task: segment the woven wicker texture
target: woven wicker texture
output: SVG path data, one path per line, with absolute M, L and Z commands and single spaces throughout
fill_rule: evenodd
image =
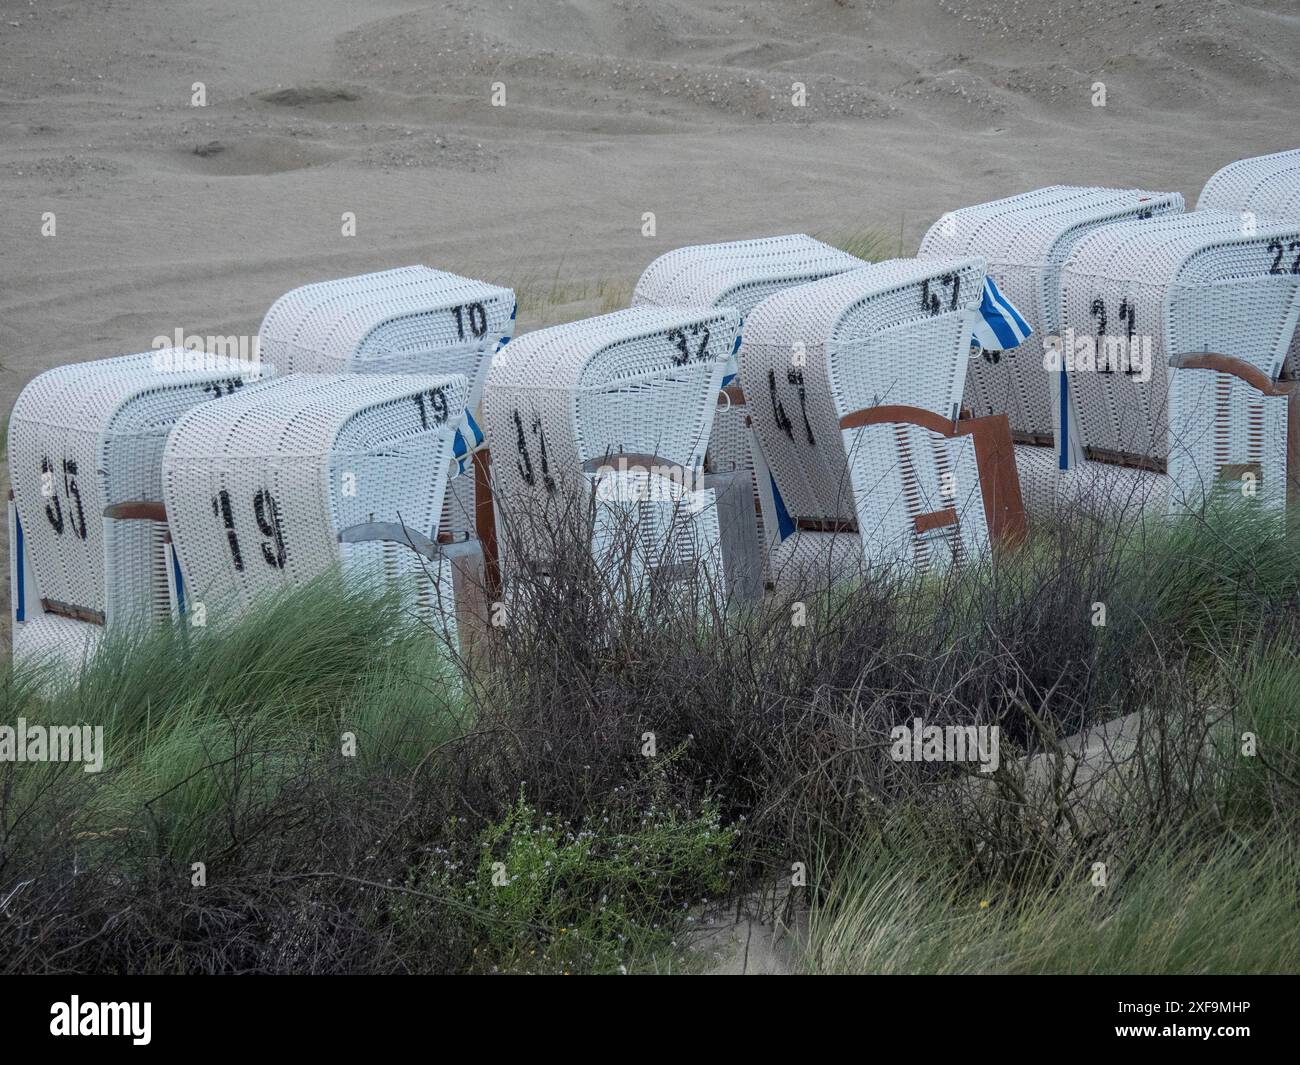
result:
M 1013 430 L 1049 438 L 1053 432 L 1050 378 L 1043 365 L 1044 338 L 1059 331 L 1059 272 L 1075 244 L 1091 229 L 1118 221 L 1181 212 L 1184 199 L 1178 193 L 1063 186 L 1052 186 L 947 213 L 933 224 L 922 241 L 918 255 L 923 258 L 980 255 L 988 261 L 988 272 L 1000 290 L 1026 318 L 1034 331 L 1027 341 L 1010 352 L 984 352 L 982 358 L 971 363 L 963 404 L 978 415 L 1007 413 Z
M 772 548 L 770 558 L 771 583 L 776 587 L 797 590 L 830 586 L 852 580 L 866 572 L 866 564 L 860 536 L 851 532 L 832 533 L 798 530 Z
M 802 233 L 763 238 L 683 247 L 660 256 L 647 267 L 634 289 L 633 305 L 690 306 L 725 306 L 737 309 L 743 319 L 759 302 L 778 291 L 868 265 L 859 259 Z M 753 437 L 746 425 L 747 413 L 742 407 L 723 406 L 717 412 L 707 461 L 710 471 L 730 472 L 744 470 L 754 477 Z M 761 499 L 769 486 L 754 483 L 755 500 Z M 769 536 L 762 516 L 758 521 L 760 538 L 766 542 Z
M 286 293 L 269 309 L 259 332 L 261 357 L 286 373 L 461 373 L 470 381 L 469 408 L 477 411 L 491 353 L 513 333 L 515 298 L 512 290 L 422 266 L 413 266 L 306 285 Z
M 852 431 L 857 435 L 848 445 L 857 521 L 866 559 L 881 565 L 923 571 L 987 555 L 989 536 L 980 486 L 973 437 L 944 438 L 919 427 L 908 425 L 875 425 Z M 952 508 L 956 523 L 922 532 L 917 527 L 918 518 Z
M 716 396 L 734 347 L 740 317 L 732 310 L 640 307 L 524 334 L 495 356 L 485 396 L 485 430 L 493 445 L 494 489 L 499 510 L 539 512 L 563 485 L 585 489 L 584 463 L 619 454 L 654 456 L 684 472 L 701 468 L 709 441 Z
M 702 307 L 725 306 L 737 309 L 743 316 L 762 299 L 780 289 L 861 267 L 864 261 L 801 233 L 774 237 L 685 247 L 661 255 L 646 268 L 634 289 L 633 306 L 648 304 L 667 307 L 691 306 Z
M 984 264 L 979 258 L 947 260 L 894 260 L 784 291 L 766 299 L 747 318 L 740 360 L 741 375 L 756 436 L 791 518 L 819 522 L 857 522 L 861 555 L 875 564 L 923 569 L 983 553 L 988 537 L 971 437 L 949 439 L 915 425 L 890 423 L 840 431 L 840 418 L 860 409 L 893 404 L 917 407 L 956 421 L 965 377 L 973 321 L 982 297 Z M 800 535 L 800 545 L 773 554 L 771 568 L 806 574 L 843 551 L 841 534 Z M 916 519 L 952 508 L 958 523 L 920 530 Z
M 639 586 L 641 577 L 662 574 L 708 582 L 712 587 L 722 588 L 721 540 L 714 494 L 711 489 L 694 489 L 670 479 L 636 471 L 612 471 L 591 475 L 597 505 L 593 535 L 593 555 L 605 572 L 629 576 Z M 622 561 L 630 550 L 629 566 L 625 572 Z
M 8 452 L 14 496 L 39 594 L 26 593 L 29 604 L 43 599 L 107 615 L 109 622 L 153 614 L 166 589 L 165 571 L 159 568 L 160 541 L 151 521 L 104 522 L 104 509 L 119 503 L 161 500 L 162 453 L 169 429 L 187 410 L 211 405 L 232 393 L 260 391 L 252 385 L 274 372 L 267 366 L 185 350 L 166 349 L 59 367 L 37 376 L 20 393 L 10 419 Z
M 982 296 L 984 262 L 978 258 L 948 260 L 893 260 L 783 291 L 766 299 L 747 317 L 740 355 L 740 375 L 754 429 L 789 514 L 793 517 L 842 522 L 854 519 L 856 484 L 851 485 L 847 461 L 863 430 L 840 433 L 839 420 L 853 411 L 884 404 L 903 404 L 922 408 L 956 421 L 966 374 L 972 323 Z
M 1243 159 L 1225 166 L 1208 180 L 1197 202 L 1197 209 L 1214 209 L 1241 213 L 1246 223 L 1258 224 L 1259 219 L 1300 219 L 1300 148 L 1273 154 Z M 1292 339 L 1285 372 L 1294 377 L 1300 364 L 1300 331 Z
M 751 495 L 756 504 L 755 515 L 757 539 L 760 547 L 767 547 L 760 551 L 761 580 L 770 584 L 769 549 L 777 537 L 778 521 L 768 472 L 761 458 L 746 404 L 736 404 L 724 399 L 716 408 L 706 465 L 709 473 L 745 473 L 749 476 Z
M 487 435 L 494 443 L 496 488 L 508 500 L 550 492 L 557 470 L 576 474 L 584 462 L 620 452 L 654 455 L 686 468 L 700 467 L 708 444 L 715 398 L 738 331 L 738 314 L 729 310 L 641 307 L 531 332 L 515 340 L 494 358 L 484 404 Z
M 75 620 L 44 612 L 31 618 L 26 622 L 15 627 L 13 635 L 13 662 L 35 667 L 78 670 L 94 655 L 105 630 L 103 626 Z
M 1127 368 L 1093 368 L 1077 360 L 1067 377 L 1084 447 L 1161 461 L 1169 452 L 1168 358 L 1176 353 L 1213 352 L 1241 358 L 1276 380 L 1288 351 L 1300 309 L 1300 219 L 1290 223 L 1261 222 L 1247 235 L 1239 215 L 1206 210 L 1102 227 L 1090 232 L 1077 243 L 1061 275 L 1061 327 L 1066 349 L 1090 342 L 1101 355 L 1122 345 L 1137 346 L 1142 357 Z M 1149 380 L 1143 371 L 1149 353 Z
M 403 612 L 454 645 L 457 635 L 453 570 L 450 560 L 444 557 L 432 560 L 417 553 L 405 544 L 387 540 L 338 544 L 344 572 L 369 586 L 396 590 Z
M 1197 210 L 1208 209 L 1236 212 L 1250 212 L 1258 219 L 1300 219 L 1300 148 L 1273 154 L 1246 158 L 1229 164 L 1218 171 L 1207 181 L 1197 201 Z
M 1237 377 L 1207 369 L 1176 368 L 1171 371 L 1169 410 L 1171 428 L 1168 459 L 1171 510 L 1198 510 L 1216 496 L 1255 502 L 1269 509 L 1284 509 L 1286 502 L 1288 402 L 1285 396 L 1266 396 Z
M 106 582 L 105 616 L 107 625 L 134 624 L 152 626 L 169 621 L 172 615 L 169 581 L 171 576 L 167 546 L 168 529 L 165 523 L 146 519 L 122 519 L 104 518 L 102 523 L 106 559 L 116 560 L 131 559 L 135 564 L 128 566 L 114 563 L 115 579 Z
M 476 521 L 476 478 L 469 474 L 461 475 L 453 468 L 445 497 L 442 517 L 438 525 L 439 533 L 448 536 L 457 541 L 477 538 Z
M 1069 471 L 1059 470 L 1057 457 L 1051 448 L 1019 445 L 1014 450 L 1023 499 L 1027 512 L 1035 516 L 1046 516 L 1055 512 L 1088 511 L 1122 519 L 1153 518 L 1164 514 L 1170 506 L 1170 477 L 1153 471 L 1094 461 L 1084 461 Z
M 409 572 L 405 548 L 366 544 L 342 550 L 337 536 L 342 529 L 373 522 L 396 523 L 436 540 L 451 459 L 453 436 L 462 418 L 469 384 L 462 375 L 298 375 L 287 376 L 257 391 L 191 411 L 172 430 L 163 459 L 163 492 L 173 539 L 192 604 L 202 602 L 208 612 L 244 609 L 266 590 L 305 583 L 345 557 Z

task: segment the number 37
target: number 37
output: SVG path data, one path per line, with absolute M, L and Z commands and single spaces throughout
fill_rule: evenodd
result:
M 255 521 L 265 539 L 260 542 L 260 551 L 264 562 L 273 568 L 284 569 L 286 552 L 282 530 L 279 505 L 270 491 L 266 489 L 259 489 L 252 498 L 252 508 Z M 244 558 L 235 525 L 234 511 L 229 491 L 222 488 L 212 500 L 213 514 L 221 520 L 225 528 L 228 546 L 236 572 L 243 572 L 245 568 Z

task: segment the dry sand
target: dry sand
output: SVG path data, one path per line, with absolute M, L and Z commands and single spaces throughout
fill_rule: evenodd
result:
M 591 288 L 597 278 L 629 283 L 657 253 L 685 243 L 802 230 L 830 238 L 879 229 L 910 255 L 926 226 L 946 209 L 1056 182 L 1177 189 L 1193 201 L 1205 178 L 1226 161 L 1298 143 L 1300 10 L 1294 0 L 1237 3 L 1214 0 L 998 0 L 455 0 L 429 5 L 400 0 L 0 0 L 0 409 L 45 366 L 147 348 L 158 334 L 252 335 L 276 295 L 307 281 L 420 261 L 527 289 L 519 330 L 619 304 L 626 287 Z M 641 236 L 644 211 L 656 213 L 657 236 Z M 791 106 L 792 83 L 806 85 L 806 107 Z M 342 213 L 356 213 L 357 235 L 342 236 Z M 207 107 L 191 106 L 194 82 L 205 83 Z M 41 236 L 43 213 L 55 213 L 56 236 Z M 494 82 L 505 83 L 506 106 L 491 106 Z M 1096 81 L 1106 84 L 1106 107 L 1091 104 Z

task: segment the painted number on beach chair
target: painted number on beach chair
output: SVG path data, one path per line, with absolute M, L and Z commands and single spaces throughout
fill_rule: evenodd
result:
M 790 439 L 794 440 L 794 426 L 778 396 L 775 370 L 768 370 L 769 389 L 774 417 L 778 425 Z M 802 370 L 792 369 L 786 373 L 787 383 L 796 387 L 805 432 L 809 445 L 815 445 L 815 441 L 808 417 L 806 405 L 806 391 Z
M 72 532 L 83 541 L 87 539 L 87 529 L 77 477 L 78 473 L 77 463 L 73 460 L 63 459 L 62 465 L 64 497 L 68 503 L 67 523 L 71 525 Z M 45 511 L 51 526 L 58 536 L 62 536 L 65 530 L 64 510 L 54 485 L 54 470 L 49 458 L 43 458 L 41 464 L 42 495 L 49 499 Z
M 1288 272 L 1282 261 L 1285 253 L 1294 252 L 1300 252 L 1300 241 L 1293 241 L 1284 247 L 1281 241 L 1275 240 L 1268 244 L 1268 250 L 1275 253 L 1274 259 L 1269 269 L 1269 273 L 1273 275 L 1280 275 Z M 1300 274 L 1300 254 L 1297 254 L 1289 269 L 1289 274 Z
M 244 381 L 238 377 L 225 380 L 209 382 L 202 385 L 202 391 L 211 395 L 215 400 L 226 396 L 233 395 L 236 390 L 243 387 Z
M 683 366 L 693 359 L 697 361 L 704 361 L 709 358 L 708 347 L 711 337 L 709 328 L 704 323 L 698 323 L 690 327 L 689 334 L 691 339 L 702 336 L 693 354 L 691 350 L 691 341 L 688 341 L 687 330 L 681 329 L 674 329 L 668 332 L 667 337 L 678 349 L 679 354 L 672 356 L 673 365 Z
M 924 279 L 921 285 L 921 302 L 923 310 L 931 316 L 936 316 L 940 313 L 942 308 L 940 297 L 930 291 L 930 279 Z M 948 310 L 957 310 L 961 285 L 961 280 L 959 276 L 954 274 L 944 274 L 939 279 L 944 288 L 952 290 Z
M 519 472 L 526 484 L 533 486 L 536 482 L 536 477 L 521 415 L 518 409 L 512 412 L 517 434 L 516 440 L 519 457 L 517 461 Z M 547 491 L 555 491 L 556 484 L 550 472 L 544 432 L 540 415 L 534 415 L 531 425 L 531 430 L 537 441 L 543 484 Z
M 261 489 L 253 497 L 252 506 L 254 517 L 259 529 L 267 539 L 260 543 L 261 553 L 265 563 L 273 568 L 284 569 L 286 555 L 278 503 L 269 490 Z M 239 573 L 244 571 L 244 561 L 235 525 L 233 509 L 229 492 L 223 488 L 212 500 L 213 514 L 223 522 L 234 567 Z
M 488 322 L 485 307 L 481 302 L 474 302 L 464 305 L 453 307 L 451 312 L 456 322 L 458 337 L 462 341 L 466 339 L 466 330 L 467 326 L 475 339 L 481 339 L 487 334 Z
M 1133 350 L 1133 343 L 1136 331 L 1137 308 L 1135 303 L 1125 299 L 1121 301 L 1118 313 L 1120 320 L 1126 322 L 1126 355 L 1124 373 L 1133 375 L 1139 372 L 1139 368 L 1135 366 L 1132 356 Z
M 421 428 L 427 430 L 430 426 L 429 417 L 432 413 L 433 424 L 438 425 L 445 424 L 449 417 L 450 411 L 444 388 L 440 387 L 416 394 L 413 398 L 418 410 Z
M 1097 327 L 1095 331 L 1099 351 L 1107 332 L 1108 320 L 1104 300 L 1099 297 L 1094 299 L 1090 307 L 1090 313 L 1097 321 Z M 1104 366 L 1100 368 L 1100 372 L 1108 374 L 1112 372 L 1110 368 Z
M 1123 298 L 1118 309 L 1118 317 L 1125 325 L 1126 356 L 1124 360 L 1124 373 L 1132 375 L 1140 373 L 1140 367 L 1135 366 L 1131 356 L 1136 329 L 1137 312 L 1136 303 Z M 1097 321 L 1096 335 L 1097 339 L 1097 371 L 1104 374 L 1111 374 L 1115 371 L 1109 364 L 1109 360 L 1103 357 L 1104 347 L 1108 334 L 1107 330 L 1108 318 L 1104 300 L 1099 297 L 1094 299 L 1090 307 L 1091 314 Z

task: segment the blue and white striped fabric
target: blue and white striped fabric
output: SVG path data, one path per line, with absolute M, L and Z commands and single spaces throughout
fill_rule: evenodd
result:
M 979 317 L 976 322 L 971 342 L 987 351 L 1007 350 L 1017 347 L 1031 335 L 1031 328 L 1023 317 L 997 288 L 991 277 L 985 276 L 984 285 Z
M 484 443 L 485 435 L 470 412 L 467 408 L 464 412 L 465 423 L 462 428 L 456 430 L 453 445 L 453 452 L 458 464 L 457 475 L 465 473 L 469 466 L 472 453 Z M 472 444 L 467 440 L 467 436 L 473 440 Z
M 472 453 L 480 448 L 485 442 L 485 435 L 468 408 L 464 412 L 464 426 L 456 431 L 453 444 L 453 454 L 457 462 L 456 477 L 465 473 L 470 465 Z M 501 336 L 495 351 L 499 351 L 510 342 L 512 336 Z M 517 317 L 518 305 L 516 301 L 511 314 L 511 322 L 515 321 Z M 472 442 L 467 439 L 467 433 Z
M 724 369 L 724 376 L 720 386 L 725 388 L 738 377 L 738 365 L 736 357 L 741 345 L 742 337 L 738 329 L 731 353 Z M 743 317 L 739 326 L 743 329 Z
M 972 347 L 980 347 L 986 351 L 1003 351 L 1017 347 L 1031 335 L 1032 330 L 1023 317 L 998 289 L 992 279 L 986 276 L 981 303 L 971 340 Z M 797 527 L 784 503 L 774 478 L 769 475 L 778 524 L 778 537 L 782 541 L 795 533 Z
M 1031 335 L 1032 330 L 1028 323 L 1014 306 L 998 289 L 991 277 L 985 276 L 979 317 L 976 321 L 972 337 L 972 346 L 978 346 L 987 351 L 1002 351 L 1016 348 Z M 737 376 L 735 356 L 740 347 L 741 337 L 738 333 L 731 358 L 724 374 L 723 387 L 731 383 Z

